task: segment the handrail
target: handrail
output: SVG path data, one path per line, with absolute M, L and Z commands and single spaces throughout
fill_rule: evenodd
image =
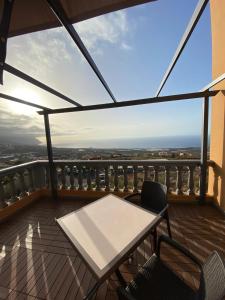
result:
M 182 165 L 189 164 L 200 164 L 200 159 L 186 160 L 173 160 L 161 159 L 137 160 L 110 160 L 106 159 L 108 160 L 56 160 L 53 162 L 58 163 L 65 163 L 90 164 L 119 164 L 134 165 L 132 164 L 139 165 L 145 164 L 154 165 L 159 165 L 157 164 L 166 165 L 174 165 L 178 164 Z
M 42 162 L 40 161 L 31 161 L 33 162 L 29 162 L 13 166 L 5 168 L 0 170 L 0 176 L 4 176 L 10 173 L 19 171 L 20 170 L 30 167 L 34 167 L 33 166 L 38 164 Z

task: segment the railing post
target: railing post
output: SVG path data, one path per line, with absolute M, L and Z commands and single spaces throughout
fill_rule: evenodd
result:
M 24 170 L 19 173 L 19 178 L 21 190 L 20 195 L 22 197 L 26 195 L 27 195 L 25 183 L 24 176 Z
M 113 167 L 114 171 L 114 191 L 117 192 L 119 191 L 118 182 L 119 184 L 118 179 L 118 165 L 114 165 Z
M 99 172 L 99 168 L 100 167 L 96 166 L 96 191 L 100 191 L 101 190 L 100 187 L 100 181 Z
M 158 182 L 158 176 L 159 166 L 155 166 L 154 169 L 154 181 L 157 182 Z
M 10 190 L 10 196 L 11 202 L 14 202 L 18 200 L 18 198 L 16 194 L 15 179 L 15 174 L 12 174 L 8 176 L 9 180 Z
M 57 190 L 57 191 L 61 189 L 62 180 L 59 179 L 62 179 L 61 172 L 62 171 L 59 165 L 55 165 L 55 182 Z M 51 180 L 50 167 L 48 166 L 49 175 L 48 184 L 48 188 L 51 189 Z
M 128 167 L 126 164 L 124 167 L 123 165 L 124 175 L 124 192 L 128 192 Z
M 33 173 L 31 168 L 28 169 L 29 182 L 29 186 L 28 191 L 29 193 L 34 191 L 35 190 L 34 185 Z
M 138 171 L 137 173 L 138 169 L 136 165 L 133 167 L 134 173 L 134 187 L 133 192 L 138 192 L 138 187 L 137 189 L 138 185 L 138 176 L 137 178 L 138 173 L 137 175 Z
M 177 166 L 177 193 L 178 195 L 182 194 L 182 189 L 181 191 L 182 187 L 182 166 Z
M 144 166 L 144 181 L 148 180 L 149 176 L 149 170 L 148 166 Z
M 66 183 L 66 175 L 67 167 L 63 165 L 61 167 L 61 171 L 62 185 L 62 189 L 66 189 L 67 188 Z
M 170 190 L 170 168 L 171 167 L 167 166 L 165 168 L 165 175 L 166 179 L 165 177 L 165 183 L 167 187 L 167 191 L 169 194 Z
M 149 179 L 152 181 L 154 181 L 155 175 L 155 170 L 153 166 L 149 166 Z
M 189 176 L 188 181 L 189 191 L 189 195 L 193 195 L 195 194 L 194 191 L 194 168 L 193 166 L 189 166 Z
M 207 159 L 208 139 L 208 120 L 209 102 L 209 98 L 208 96 L 204 98 L 203 105 L 203 116 L 202 131 L 201 150 L 201 165 L 200 184 L 200 198 L 199 203 L 202 204 L 205 202 L 206 189 L 207 169 Z
M 109 168 L 107 165 L 105 168 L 105 191 L 110 191 L 109 180 Z
M 44 177 L 42 185 L 43 183 L 43 187 L 47 188 L 45 189 L 49 189 L 51 188 L 50 179 L 50 173 L 49 166 L 48 164 L 42 167 L 43 171 L 43 175 Z M 56 177 L 58 181 L 57 173 L 56 176 Z
M 1 177 L 0 179 L 0 209 L 1 209 L 7 206 L 6 202 L 5 201 L 5 193 L 3 184 L 2 179 Z
M 72 163 L 69 167 L 70 171 L 70 190 L 74 190 L 75 188 L 75 182 L 73 170 L 73 166 Z
M 78 168 L 78 190 L 81 190 L 79 191 L 83 190 L 83 176 L 82 172 L 83 170 L 81 165 L 79 165 Z
M 33 175 L 35 189 L 38 189 L 36 190 L 43 188 L 43 187 L 45 184 L 45 177 L 44 166 L 40 163 L 39 163 L 33 167 L 32 170 L 32 177 Z
M 92 189 L 91 183 L 92 185 L 91 178 L 91 168 L 90 166 L 87 170 L 87 190 L 89 191 L 93 190 Z

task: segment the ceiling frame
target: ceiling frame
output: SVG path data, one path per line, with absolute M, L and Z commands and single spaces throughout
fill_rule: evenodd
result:
M 81 104 L 75 101 L 61 93 L 43 83 L 37 80 L 16 68 L 6 63 L 5 62 L 4 69 L 4 70 L 11 74 L 20 78 L 50 93 L 74 105 L 79 107 L 82 106 Z
M 132 100 L 126 101 L 122 101 L 115 103 L 110 103 L 91 105 L 79 107 L 61 108 L 57 109 L 53 109 L 50 111 L 46 110 L 37 112 L 41 115 L 48 114 L 56 114 L 74 112 L 88 111 L 97 110 L 108 109 L 125 107 L 149 104 L 153 104 L 165 102 L 169 102 L 183 100 L 191 99 L 196 100 L 200 98 L 211 97 L 215 96 L 219 91 L 215 90 L 217 91 L 210 91 L 198 92 L 182 94 L 173 95 L 157 97 L 141 99 Z
M 113 94 L 105 80 L 101 73 L 90 54 L 76 31 L 74 27 L 70 22 L 63 8 L 63 7 L 59 1 L 51 0 L 46 0 L 59 21 L 65 28 L 70 36 L 81 52 L 91 67 L 92 69 L 99 79 L 107 92 L 113 101 L 116 102 L 116 100 Z
M 175 52 L 171 62 L 168 67 L 160 83 L 156 93 L 155 97 L 159 96 L 163 88 L 169 77 L 177 62 L 183 51 L 197 24 L 209 1 L 210 0 L 199 0 L 199 1 L 190 20 L 186 29 Z

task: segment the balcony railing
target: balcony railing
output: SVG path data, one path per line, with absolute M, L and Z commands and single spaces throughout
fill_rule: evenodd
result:
M 57 160 L 55 163 L 57 178 L 57 186 L 58 190 L 83 191 L 87 191 L 136 192 L 141 189 L 142 184 L 144 180 L 149 179 L 157 181 L 166 185 L 168 189 L 168 193 L 182 195 L 199 195 L 201 167 L 199 160 L 144 160 L 140 161 L 134 160 L 85 160 L 73 161 Z M 36 161 L 0 170 L 0 204 L 1 208 L 6 206 L 37 190 L 44 189 L 48 189 L 50 184 L 48 161 Z M 208 166 L 214 165 L 210 160 Z
M 36 161 L 27 163 L 15 166 L 0 170 L 0 208 L 3 208 L 8 205 L 22 198 L 27 195 L 31 194 L 34 191 L 42 188 L 45 186 L 46 178 L 45 174 L 46 166 L 45 168 L 46 163 L 43 164 L 41 161 Z

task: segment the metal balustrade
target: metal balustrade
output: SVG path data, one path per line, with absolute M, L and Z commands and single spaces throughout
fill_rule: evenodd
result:
M 99 191 L 116 192 L 120 191 L 127 192 L 135 192 L 141 189 L 142 184 L 144 180 L 154 180 L 162 183 L 166 185 L 168 189 L 168 193 L 172 193 L 180 195 L 199 195 L 201 167 L 199 160 L 111 160 L 78 160 L 76 161 L 62 160 L 55 161 L 57 184 L 58 190 L 85 191 Z M 8 205 L 37 190 L 50 188 L 48 161 L 36 161 L 0 170 L 0 209 Z M 208 166 L 213 166 L 213 162 L 208 161 Z

